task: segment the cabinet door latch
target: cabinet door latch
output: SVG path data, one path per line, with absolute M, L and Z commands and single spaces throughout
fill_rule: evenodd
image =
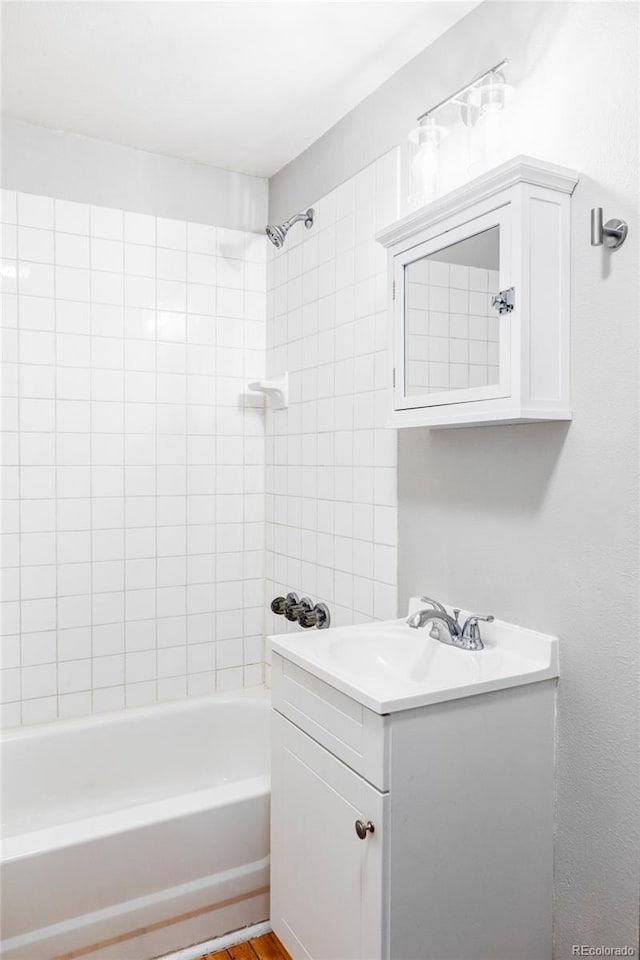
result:
M 511 287 L 491 297 L 491 305 L 501 314 L 510 312 L 514 309 L 515 301 L 515 287 Z

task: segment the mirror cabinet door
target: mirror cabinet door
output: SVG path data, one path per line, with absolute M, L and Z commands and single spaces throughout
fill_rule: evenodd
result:
M 497 225 L 404 264 L 404 394 L 405 406 L 452 402 L 451 392 L 455 392 L 454 402 L 494 395 L 500 383 L 500 316 L 491 303 L 491 297 L 500 291 L 500 226 Z M 422 397 L 420 404 L 409 401 Z

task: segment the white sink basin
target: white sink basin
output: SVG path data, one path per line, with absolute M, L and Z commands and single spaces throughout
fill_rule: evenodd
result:
M 471 653 L 464 659 L 458 656 L 460 652 L 431 638 L 427 629 L 404 631 L 401 624 L 394 629 L 382 634 L 369 633 L 365 635 L 342 637 L 332 640 L 327 651 L 338 669 L 342 668 L 358 676 L 365 676 L 383 680 L 390 677 L 395 677 L 410 683 L 450 686 L 462 682 L 470 683 L 479 678 L 481 665 L 478 661 L 478 654 Z
M 290 633 L 269 638 L 274 652 L 294 663 L 378 713 L 388 713 L 558 677 L 558 639 L 497 620 L 490 624 L 482 623 L 483 650 L 472 652 L 448 646 L 429 636 L 429 626 L 414 630 L 403 619 L 336 628 Z M 425 605 L 413 597 L 409 607 L 410 613 Z M 462 610 L 461 620 L 469 614 Z

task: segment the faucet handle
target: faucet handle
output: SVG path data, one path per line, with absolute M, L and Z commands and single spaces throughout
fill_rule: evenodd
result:
M 436 609 L 443 613 L 447 612 L 443 604 L 436 600 L 427 596 L 420 596 L 420 602 L 429 604 L 435 609 Z
M 478 614 L 467 617 L 462 630 L 462 636 L 470 641 L 470 649 L 483 649 L 483 644 L 480 632 L 479 621 L 490 623 L 496 619 L 493 615 L 482 615 Z

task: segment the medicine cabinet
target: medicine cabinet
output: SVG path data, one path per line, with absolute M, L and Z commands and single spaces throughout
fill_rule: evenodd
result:
M 427 426 L 445 427 L 571 419 L 569 387 L 570 315 L 570 201 L 579 176 L 574 171 L 521 155 L 419 209 L 379 232 L 376 239 L 388 250 L 392 408 L 388 425 L 395 427 Z

